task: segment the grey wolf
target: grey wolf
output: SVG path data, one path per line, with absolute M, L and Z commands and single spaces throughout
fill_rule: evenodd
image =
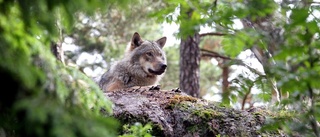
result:
M 99 82 L 99 85 L 102 90 L 106 92 L 108 91 L 112 91 L 138 86 L 150 86 L 158 84 L 158 83 L 163 76 L 167 68 L 166 57 L 165 53 L 162 49 L 166 42 L 166 37 L 163 37 L 155 41 L 143 40 L 137 32 L 135 32 L 132 37 L 131 42 L 128 46 L 124 57 L 113 65 L 112 65 L 108 71 L 103 74 Z

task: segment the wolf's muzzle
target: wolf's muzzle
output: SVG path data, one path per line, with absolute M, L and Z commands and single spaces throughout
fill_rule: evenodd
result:
M 166 64 L 159 64 L 158 68 L 160 68 L 156 70 L 148 69 L 149 72 L 153 74 L 160 75 L 166 71 L 164 70 L 168 67 L 167 66 Z
M 160 68 L 162 69 L 159 69 L 164 71 L 166 69 L 167 65 L 165 64 L 160 64 Z

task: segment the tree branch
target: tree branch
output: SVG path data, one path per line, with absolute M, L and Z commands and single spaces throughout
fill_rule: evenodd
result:
M 201 53 L 202 51 L 201 56 L 203 57 L 207 56 L 208 57 L 221 58 L 222 59 L 231 60 L 231 58 L 226 56 L 220 55 L 219 53 L 212 51 L 204 49 L 200 49 Z M 207 53 L 202 53 L 205 52 Z
M 220 54 L 216 52 L 204 49 L 200 49 L 201 53 L 202 51 L 201 56 L 204 57 L 206 56 L 207 57 L 219 58 L 227 60 L 231 60 L 232 61 L 234 65 L 238 65 L 243 66 L 250 70 L 252 72 L 260 76 L 265 76 L 265 74 L 263 74 L 257 70 L 249 66 L 242 61 L 243 60 L 235 59 L 231 58 Z
M 209 36 L 221 36 L 230 35 L 228 34 L 216 32 L 211 32 L 209 33 L 204 33 L 200 34 L 200 37 Z
M 245 104 L 248 98 L 251 93 L 252 88 L 254 84 L 250 85 L 247 92 L 246 92 L 242 101 L 242 104 L 241 107 L 242 105 L 241 110 L 244 110 Z
M 56 58 L 56 59 L 60 61 L 64 64 L 65 64 L 64 59 L 64 51 L 62 49 L 62 45 L 58 43 L 52 42 L 51 41 L 50 49 L 51 47 L 51 52 Z

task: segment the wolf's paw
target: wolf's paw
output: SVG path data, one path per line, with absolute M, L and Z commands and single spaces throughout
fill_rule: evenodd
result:
M 151 90 L 160 90 L 160 85 L 155 85 L 157 86 L 152 86 L 148 89 Z
M 128 88 L 133 90 L 131 91 L 135 91 L 133 92 L 137 91 L 141 89 L 141 86 L 135 86 Z
M 173 88 L 175 89 L 171 89 L 171 91 L 179 93 L 181 93 L 181 90 L 178 88 Z

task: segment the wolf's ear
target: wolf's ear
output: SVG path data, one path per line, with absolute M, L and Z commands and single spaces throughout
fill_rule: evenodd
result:
M 166 42 L 167 38 L 165 37 L 163 37 L 159 39 L 156 41 L 159 45 L 161 49 L 162 48 L 163 48 Z
M 140 46 L 143 41 L 142 40 L 140 36 L 136 31 L 133 36 L 131 41 L 131 45 L 132 47 L 130 48 L 134 49 L 136 47 Z

